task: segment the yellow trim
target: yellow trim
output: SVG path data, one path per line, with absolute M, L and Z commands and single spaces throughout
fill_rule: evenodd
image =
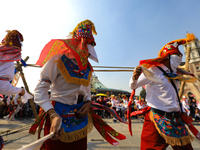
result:
M 90 84 L 90 80 L 92 75 L 92 71 L 89 72 L 88 78 L 87 80 L 85 79 L 80 79 L 76 77 L 71 77 L 67 69 L 66 69 L 64 64 L 61 59 L 59 59 L 54 62 L 57 63 L 57 66 L 59 70 L 64 78 L 66 82 L 71 83 L 77 84 L 80 85 L 88 86 Z
M 174 80 L 178 79 L 180 81 L 191 83 L 195 83 L 197 80 L 197 78 L 188 76 L 186 75 L 179 75 L 176 77 L 166 77 L 169 81 L 170 83 L 170 79 Z
M 88 135 L 86 134 L 88 134 L 92 131 L 93 127 L 93 122 L 92 117 L 90 113 L 88 113 L 88 122 L 87 126 L 82 129 L 72 132 L 68 133 L 64 132 L 61 137 L 60 139 L 62 142 L 69 143 L 80 140 L 81 139 L 82 139 Z
M 150 119 L 154 124 L 159 134 L 165 139 L 166 143 L 172 146 L 183 146 L 191 143 L 191 139 L 192 141 L 193 139 L 189 132 L 187 133 L 190 135 L 183 137 L 179 138 L 166 136 L 166 135 L 161 132 L 157 125 L 157 124 L 154 119 L 153 114 L 150 110 L 149 117 Z

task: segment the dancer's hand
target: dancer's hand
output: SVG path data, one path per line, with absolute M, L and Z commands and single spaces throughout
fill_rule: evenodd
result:
M 92 103 L 88 102 L 86 103 L 80 108 L 79 113 L 80 116 L 84 116 L 88 114 L 89 110 L 90 110 L 91 104 Z
M 59 129 L 61 124 L 62 119 L 61 118 L 55 111 L 53 108 L 49 110 L 48 109 L 48 113 L 50 117 L 51 125 L 50 129 L 50 133 L 53 132 L 54 132 L 54 137 L 53 135 L 52 140 L 56 140 L 60 139 L 60 138 L 64 131 L 64 129 Z
M 133 80 L 137 80 L 141 74 L 142 72 L 142 67 L 140 66 L 138 66 L 134 69 L 133 74 L 133 78 L 132 76 Z

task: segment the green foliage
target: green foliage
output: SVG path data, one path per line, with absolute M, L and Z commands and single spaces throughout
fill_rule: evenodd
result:
M 140 92 L 140 96 L 143 98 L 147 97 L 146 96 L 146 91 L 143 87 L 142 90 Z

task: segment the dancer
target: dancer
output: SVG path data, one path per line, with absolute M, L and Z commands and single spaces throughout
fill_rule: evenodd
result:
M 146 98 L 147 104 L 151 109 L 145 115 L 145 121 L 143 127 L 141 138 L 141 150 L 152 149 L 159 149 L 157 150 L 166 149 L 170 144 L 173 149 L 190 150 L 192 150 L 191 141 L 192 138 L 190 134 L 187 130 L 184 123 L 179 116 L 181 116 L 179 112 L 184 113 L 180 102 L 178 96 L 177 89 L 178 81 L 174 79 L 185 80 L 182 76 L 177 75 L 177 71 L 182 59 L 182 55 L 178 48 L 179 45 L 189 42 L 195 39 L 194 34 L 187 34 L 187 38 L 178 40 L 175 40 L 168 43 L 161 49 L 157 58 L 153 59 L 146 60 L 140 61 L 140 65 L 147 68 L 154 72 L 156 76 L 162 80 L 163 84 L 154 82 L 148 79 L 142 72 L 142 66 L 137 66 L 133 72 L 133 76 L 130 81 L 130 86 L 133 90 L 144 85 L 147 93 Z
M 121 122 L 126 123 L 119 117 L 115 111 L 107 107 L 91 101 L 91 85 L 90 81 L 92 76 L 93 69 L 88 60 L 88 58 L 98 62 L 98 59 L 94 47 L 96 44 L 92 33 L 97 34 L 93 23 L 89 20 L 86 20 L 79 23 L 71 33 L 69 39 L 58 39 L 52 40 L 45 46 L 40 55 L 40 57 L 36 64 L 42 66 L 41 74 L 41 78 L 35 89 L 34 100 L 41 108 L 38 116 L 28 132 L 32 134 L 35 134 L 38 127 L 38 138 L 40 138 L 40 134 L 42 130 L 45 121 L 44 132 L 44 136 L 52 135 L 53 131 L 53 138 L 45 141 L 40 149 L 60 149 L 58 150 L 66 149 L 87 150 L 87 135 L 92 129 L 94 125 L 98 131 L 106 141 L 113 145 L 117 145 L 120 143 L 111 137 L 112 136 L 116 138 L 116 139 L 123 140 L 127 138 L 113 129 L 94 112 L 96 110 L 106 110 L 114 116 Z M 50 98 L 48 93 L 49 89 L 51 92 Z
M 10 83 L 14 78 L 14 72 L 15 70 L 14 61 L 20 61 L 21 59 L 21 42 L 23 42 L 23 37 L 21 33 L 19 31 L 15 30 L 10 31 L 10 29 L 7 34 L 3 40 L 0 45 L 0 93 L 4 95 L 12 95 L 17 94 L 21 95 L 21 96 L 25 94 L 25 90 L 23 88 L 15 87 Z
M 45 130 L 44 128 L 45 136 L 51 132 L 55 133 L 52 139 L 48 139 L 43 145 L 43 149 L 51 150 L 60 149 L 58 150 L 66 149 L 87 150 L 87 135 L 92 129 L 93 125 L 90 114 L 88 114 L 91 106 L 90 82 L 92 74 L 93 69 L 88 60 L 88 58 L 98 62 L 98 59 L 94 47 L 96 44 L 94 39 L 93 34 L 97 34 L 95 28 L 94 24 L 89 20 L 81 21 L 70 34 L 70 39 L 60 40 L 53 40 L 46 45 L 42 51 L 39 59 L 36 64 L 43 66 L 41 73 L 41 78 L 35 89 L 34 93 L 35 97 L 34 101 L 43 108 L 44 111 L 47 112 L 48 116 L 46 119 Z M 51 91 L 51 95 L 49 99 L 48 93 L 49 89 Z
M 23 42 L 23 37 L 21 33 L 16 30 L 11 30 L 13 31 L 6 31 L 8 32 L 4 39 L 3 40 L 0 45 L 0 93 L 4 95 L 10 95 L 17 94 L 21 95 L 21 96 L 25 94 L 25 90 L 21 88 L 15 87 L 10 83 L 14 78 L 14 69 L 15 71 L 14 61 L 20 61 L 21 59 L 21 42 Z M 0 138 L 0 149 L 3 148 L 3 141 L 1 137 Z

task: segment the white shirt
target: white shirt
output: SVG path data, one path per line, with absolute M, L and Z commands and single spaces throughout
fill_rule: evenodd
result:
M 126 109 L 128 106 L 128 101 L 125 99 L 123 99 L 124 108 Z
M 135 100 L 137 99 L 134 100 L 135 104 L 137 104 L 139 100 Z
M 115 99 L 111 99 L 111 107 L 116 107 L 116 106 L 115 103 L 116 105 L 116 100 Z
M 190 107 L 189 106 L 188 99 L 184 99 L 183 101 L 182 99 L 182 104 L 183 108 L 187 109 L 188 111 Z
M 57 60 L 64 54 L 59 54 L 54 56 L 42 67 L 40 78 L 47 79 L 51 81 L 51 83 L 40 81 L 39 82 L 36 87 L 34 91 L 34 101 L 39 105 L 46 111 L 47 111 L 53 107 L 51 103 L 51 101 L 56 101 L 61 103 L 70 105 L 77 104 L 78 96 L 79 95 L 84 95 L 84 100 L 82 101 L 91 100 L 91 98 L 90 89 L 91 85 L 87 86 L 79 85 L 71 83 L 66 82 L 57 67 L 55 60 Z M 49 99 L 48 90 L 51 89 L 51 96 Z
M 145 102 L 140 102 L 138 99 L 138 103 L 137 101 L 136 105 L 138 109 L 142 109 L 142 108 L 146 107 L 146 106 Z
M 11 79 L 12 81 L 14 77 L 14 68 L 15 70 L 14 62 L 1 62 L 0 60 L 0 77 L 8 78 L 10 80 L 8 81 L 0 80 L 0 93 L 8 96 L 11 95 L 20 93 L 22 89 L 17 87 L 15 87 L 10 83 Z
M 145 77 L 143 73 L 139 76 L 138 80 L 133 80 L 131 77 L 130 81 L 129 86 L 130 84 L 131 89 L 135 89 L 139 87 L 141 87 L 145 85 L 146 93 L 146 97 L 147 105 L 153 108 L 168 112 L 179 111 L 180 109 L 178 101 L 177 95 L 173 86 L 163 74 L 163 72 L 158 69 L 158 68 L 154 66 L 150 68 L 155 74 L 157 76 L 162 80 L 164 84 L 159 84 L 149 80 Z M 162 64 L 159 66 L 165 71 L 169 73 L 170 72 L 168 68 Z M 177 81 L 175 81 L 176 87 L 177 85 Z

